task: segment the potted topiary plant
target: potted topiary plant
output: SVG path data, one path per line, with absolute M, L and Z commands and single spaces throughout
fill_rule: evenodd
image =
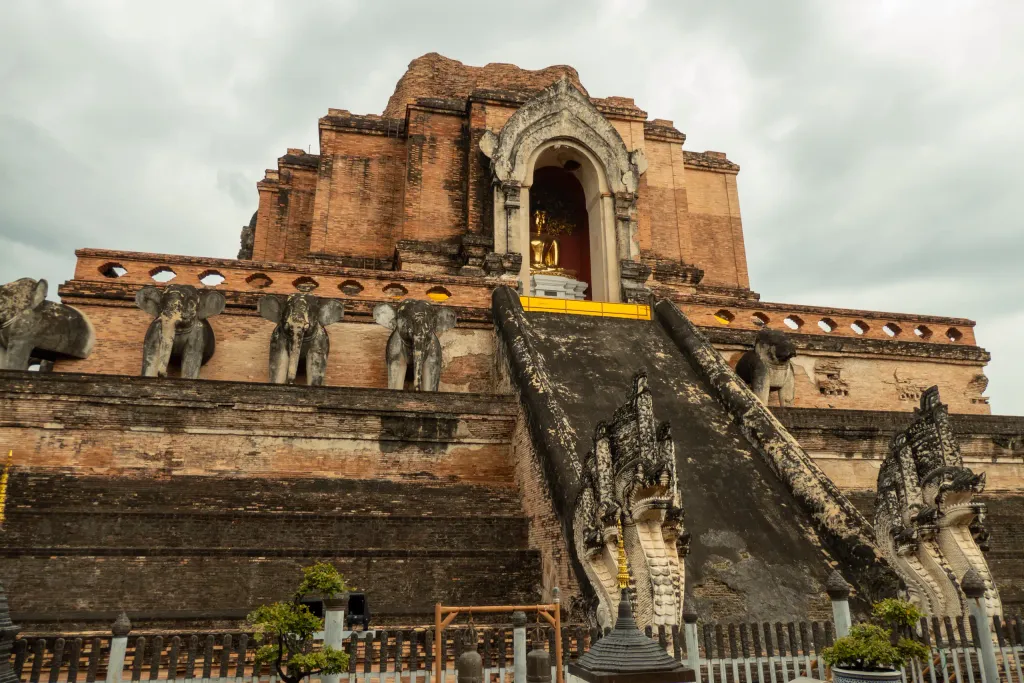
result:
M 256 652 L 256 663 L 270 663 L 280 681 L 287 683 L 300 683 L 304 678 L 314 675 L 338 674 L 348 669 L 349 657 L 346 653 L 326 645 L 319 649 L 314 648 L 314 633 L 324 628 L 323 620 L 315 616 L 302 601 L 305 596 L 318 595 L 328 600 L 345 594 L 350 588 L 335 567 L 328 563 L 322 562 L 302 569 L 304 577 L 291 601 L 261 606 L 248 615 L 247 620 L 258 637 L 269 636 L 271 641 Z
M 822 651 L 822 657 L 831 668 L 834 683 L 851 683 L 901 681 L 901 668 L 914 658 L 926 658 L 929 654 L 928 648 L 910 637 L 914 626 L 918 623 L 923 614 L 909 602 L 896 599 L 886 599 L 874 604 L 872 614 L 872 623 L 861 623 L 851 627 L 850 632 Z

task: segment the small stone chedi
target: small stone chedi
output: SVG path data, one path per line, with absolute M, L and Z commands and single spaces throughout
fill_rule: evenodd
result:
M 689 535 L 683 530 L 683 512 L 678 485 L 673 441 L 668 423 L 655 424 L 653 401 L 645 372 L 640 371 L 634 377 L 631 398 L 616 411 L 610 423 L 600 422 L 595 428 L 593 449 L 586 456 L 583 467 L 582 484 L 574 517 L 575 547 L 597 598 L 596 621 L 602 628 L 610 627 L 618 606 L 619 594 L 616 582 L 617 548 L 620 538 L 620 518 L 622 539 L 634 579 L 636 618 L 644 625 L 681 625 L 684 572 L 683 560 L 688 549 Z
M 323 385 L 330 346 L 330 340 L 325 326 L 340 322 L 345 314 L 341 300 L 321 298 L 308 293 L 297 293 L 287 296 L 268 295 L 261 298 L 258 307 L 261 316 L 277 324 L 270 339 L 269 361 L 270 381 L 277 384 L 294 383 L 300 362 L 305 361 L 307 384 L 314 386 Z
M 874 524 L 880 548 L 906 584 L 910 599 L 930 615 L 953 616 L 967 613 L 961 583 L 969 570 L 974 569 L 986 585 L 985 597 L 993 613 L 1001 613 L 1000 599 L 983 553 L 988 536 L 984 527 L 985 505 L 972 499 L 985 487 L 985 473 L 975 473 L 964 465 L 958 441 L 949 424 L 947 406 L 940 402 L 938 387 L 934 386 L 924 391 L 912 425 L 893 437 L 878 476 Z
M 136 303 L 140 308 L 154 317 L 146 333 L 144 342 L 142 375 L 149 377 L 166 377 L 171 359 L 181 362 L 181 377 L 189 379 L 197 379 L 202 364 L 207 362 L 214 354 L 215 342 L 214 332 L 207 319 L 222 312 L 225 306 L 225 299 L 222 293 L 211 290 L 200 291 L 192 285 L 168 285 L 164 287 L 145 286 L 136 293 Z
M 737 364 L 736 373 L 747 383 L 762 402 L 767 404 L 772 390 L 779 391 L 779 398 L 781 406 L 792 406 L 795 395 L 795 375 L 792 358 L 796 356 L 796 347 L 784 332 L 762 328 L 755 337 L 754 349 L 743 354 Z
M 608 635 L 594 643 L 587 653 L 569 665 L 570 682 L 580 680 L 590 683 L 688 683 L 696 680 L 696 672 L 669 656 L 663 647 L 640 632 L 634 617 L 628 588 L 630 580 L 625 549 L 620 536 L 618 542 L 617 565 L 617 585 L 619 592 L 617 615 L 613 630 Z
M 388 371 L 388 388 L 400 390 L 404 388 L 407 372 L 411 363 L 413 376 L 412 389 L 416 391 L 438 391 L 442 361 L 442 350 L 438 336 L 456 325 L 456 314 L 452 308 L 434 305 L 424 301 L 408 299 L 396 306 L 389 303 L 377 304 L 372 314 L 377 323 L 392 330 L 386 349 L 386 359 Z
M 92 325 L 84 314 L 70 306 L 46 300 L 48 284 L 45 279 L 23 278 L 0 286 L 0 369 L 17 370 L 27 370 L 33 360 L 48 362 L 59 356 L 67 356 L 80 359 L 88 357 L 93 347 L 95 336 Z

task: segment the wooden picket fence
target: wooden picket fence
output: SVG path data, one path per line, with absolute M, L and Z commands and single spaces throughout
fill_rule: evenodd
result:
M 156 681 L 201 683 L 278 683 L 269 665 L 256 666 L 254 654 L 263 641 L 246 632 L 187 634 L 133 634 L 128 637 L 127 652 L 120 676 L 107 677 L 111 636 L 21 638 L 15 642 L 12 665 L 19 680 L 29 683 L 91 683 L 109 680 L 128 682 Z M 699 683 L 787 683 L 800 676 L 825 680 L 831 675 L 820 654 L 835 638 L 833 623 L 826 621 L 780 623 L 703 623 L 647 630 L 647 636 L 659 642 L 672 657 L 697 669 Z M 973 619 L 923 618 L 915 636 L 930 649 L 928 661 L 914 661 L 903 672 L 904 683 L 1024 683 L 1024 617 L 993 617 L 992 631 L 999 681 L 988 681 L 983 665 L 979 638 Z M 465 648 L 466 628 L 450 627 L 440 648 L 433 640 L 433 628 L 423 628 L 346 633 L 342 643 L 350 658 L 349 670 L 339 676 L 340 683 L 432 683 L 434 658 L 440 656 L 445 663 L 441 683 L 455 683 L 454 662 Z M 513 683 L 513 629 L 489 626 L 477 628 L 477 646 L 483 660 L 486 683 Z M 602 634 L 567 625 L 562 632 L 565 666 L 582 656 Z M 554 631 L 548 625 L 532 625 L 527 629 L 530 642 L 538 628 L 549 652 L 553 652 Z M 687 645 L 688 635 L 697 648 L 691 652 Z

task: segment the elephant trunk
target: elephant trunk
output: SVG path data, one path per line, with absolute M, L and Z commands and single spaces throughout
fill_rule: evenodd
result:
M 288 362 L 287 383 L 294 383 L 297 373 L 303 341 L 305 329 L 304 327 L 296 326 L 291 328 L 291 337 L 289 345 Z
M 412 366 L 414 370 L 414 374 L 413 391 L 423 391 L 423 377 L 425 369 L 426 347 L 426 343 L 421 343 L 417 340 L 413 345 L 413 362 Z
M 160 342 L 157 349 L 156 360 L 156 366 L 158 370 L 158 376 L 166 377 L 167 371 L 171 356 L 178 325 L 182 319 L 182 315 L 180 311 L 174 311 L 163 314 L 160 319 L 161 331 Z

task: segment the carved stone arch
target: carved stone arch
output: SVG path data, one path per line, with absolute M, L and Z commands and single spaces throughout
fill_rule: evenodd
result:
M 594 274 L 594 299 L 612 301 L 629 300 L 640 283 L 632 282 L 640 268 L 636 203 L 639 177 L 648 167 L 642 149 L 630 153 L 615 127 L 602 115 L 588 98 L 564 78 L 528 101 L 507 121 L 499 135 L 487 130 L 481 139 L 480 148 L 490 159 L 495 192 L 495 250 L 524 254 L 521 278 L 529 279 L 529 260 L 527 252 L 529 225 L 529 203 L 521 198 L 521 192 L 527 195 L 538 153 L 556 141 L 564 141 L 568 147 L 577 146 L 585 150 L 585 156 L 602 178 L 602 186 L 592 199 L 600 204 L 597 211 L 601 224 L 601 275 Z
M 562 78 L 526 103 L 508 120 L 493 142 L 493 151 L 490 155 L 494 176 L 500 182 L 523 182 L 530 170 L 528 164 L 536 148 L 552 139 L 563 138 L 574 139 L 586 146 L 603 163 L 610 191 L 635 193 L 639 177 L 646 169 L 646 163 L 640 169 L 639 158 L 635 162 L 615 127 L 599 112 L 589 99 L 573 86 L 566 78 Z

